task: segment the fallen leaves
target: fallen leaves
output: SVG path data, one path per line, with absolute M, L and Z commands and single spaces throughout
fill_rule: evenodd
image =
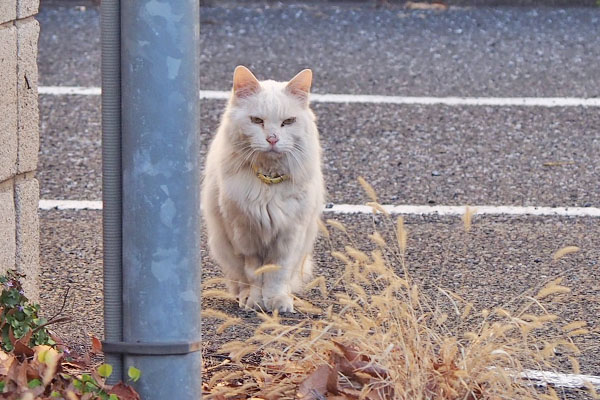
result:
M 352 400 L 364 399 L 369 400 L 378 400 L 394 398 L 394 389 L 385 383 L 389 373 L 386 369 L 380 366 L 367 355 L 363 354 L 355 347 L 334 341 L 337 351 L 332 352 L 328 363 L 319 366 L 299 385 L 298 398 L 305 400 L 319 400 L 323 399 Z
M 89 355 L 76 359 L 67 358 L 67 353 L 58 350 L 54 347 L 46 345 L 39 345 L 32 348 L 16 340 L 14 350 L 10 352 L 0 351 L 0 397 L 8 399 L 47 399 L 59 397 L 70 400 L 84 400 L 100 398 L 114 399 L 125 400 L 141 400 L 133 388 L 122 383 L 113 386 L 105 384 L 105 379 L 112 374 L 112 366 L 105 364 L 96 369 L 91 363 Z M 140 374 L 137 369 L 133 374 L 138 379 Z

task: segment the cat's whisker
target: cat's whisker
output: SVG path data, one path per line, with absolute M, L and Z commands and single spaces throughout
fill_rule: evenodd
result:
M 300 148 L 300 147 L 295 144 L 294 145 L 294 149 L 299 151 L 293 151 L 286 153 L 289 155 L 288 160 L 289 160 L 295 163 L 296 167 L 294 168 L 289 168 L 292 169 L 300 169 L 302 174 L 302 175 L 306 174 L 305 159 L 306 159 L 304 150 Z
M 250 164 L 252 164 L 256 151 L 251 146 L 247 145 L 241 152 L 236 164 L 235 165 L 234 170 L 235 172 L 239 172 L 242 168 Z

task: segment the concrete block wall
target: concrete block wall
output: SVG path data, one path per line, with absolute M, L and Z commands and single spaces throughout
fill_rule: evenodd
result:
M 39 33 L 39 25 L 33 16 L 38 12 L 39 0 L 0 0 L 0 274 L 9 269 L 16 269 L 27 276 L 24 282 L 26 295 L 31 299 L 37 301 L 39 294 L 39 221 L 38 214 L 39 186 L 35 175 L 39 145 L 39 122 L 37 86 L 38 79 L 37 66 L 37 48 Z

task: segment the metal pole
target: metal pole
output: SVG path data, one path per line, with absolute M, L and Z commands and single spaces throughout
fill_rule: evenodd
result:
M 105 341 L 116 342 L 122 341 L 122 289 L 121 204 L 121 125 L 120 32 L 120 0 L 103 0 L 101 6 L 102 68 L 102 138 L 103 184 L 102 190 L 103 202 L 103 242 L 104 312 Z M 122 379 L 122 354 L 105 352 L 107 362 L 113 366 L 113 373 L 108 382 L 113 384 Z
M 126 0 L 121 3 L 121 52 L 123 207 L 123 343 L 113 345 L 125 353 L 125 369 L 132 365 L 142 371 L 142 377 L 135 386 L 143 400 L 188 399 L 201 399 L 200 253 L 199 60 L 199 0 Z

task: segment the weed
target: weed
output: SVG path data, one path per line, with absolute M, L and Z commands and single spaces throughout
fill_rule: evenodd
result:
M 0 297 L 0 318 L 1 346 L 3 350 L 8 352 L 13 350 L 16 341 L 21 340 L 26 345 L 30 347 L 38 345 L 54 345 L 56 344 L 45 327 L 48 321 L 39 316 L 40 307 L 39 304 L 30 303 L 23 290 L 20 280 L 23 276 L 14 271 L 8 271 L 6 275 L 0 276 L 0 283 L 2 290 Z
M 584 322 L 577 321 L 561 326 L 561 318 L 547 311 L 546 305 L 570 290 L 558 278 L 539 289 L 536 295 L 514 299 L 505 307 L 477 310 L 472 303 L 449 291 L 439 288 L 448 304 L 431 301 L 409 274 L 406 259 L 408 233 L 400 217 L 387 225 L 396 227 L 393 232 L 373 232 L 369 237 L 376 248 L 368 253 L 347 244 L 345 250 L 332 252 L 332 256 L 343 264 L 344 272 L 328 291 L 321 276 L 309 284 L 308 288 L 320 288 L 321 298 L 312 303 L 297 298 L 297 309 L 320 317 L 296 320 L 273 314 L 258 314 L 262 322 L 250 339 L 226 343 L 220 350 L 229 356 L 228 370 L 216 372 L 205 385 L 206 399 L 239 399 L 252 397 L 266 399 L 437 399 L 441 400 L 468 399 L 559 399 L 553 388 L 536 385 L 524 378 L 527 370 L 556 370 L 558 363 L 556 354 L 560 353 L 570 361 L 574 372 L 579 372 L 578 349 L 573 338 L 588 333 Z M 223 326 L 228 327 L 240 321 L 220 311 L 208 310 L 206 315 L 223 320 Z M 339 221 L 327 220 L 328 226 L 348 236 L 347 228 Z M 250 365 L 243 360 L 251 354 L 261 354 L 260 365 Z M 471 227 L 473 210 L 468 208 L 463 219 L 467 232 Z M 363 180 L 361 184 L 373 202 L 376 197 L 371 187 Z M 557 252 L 556 258 L 575 252 L 577 248 L 570 247 Z M 382 207 L 376 203 L 368 203 L 381 214 Z M 210 289 L 216 297 L 225 298 L 217 289 Z M 594 395 L 592 386 L 588 394 Z M 380 217 L 391 219 L 388 214 Z

